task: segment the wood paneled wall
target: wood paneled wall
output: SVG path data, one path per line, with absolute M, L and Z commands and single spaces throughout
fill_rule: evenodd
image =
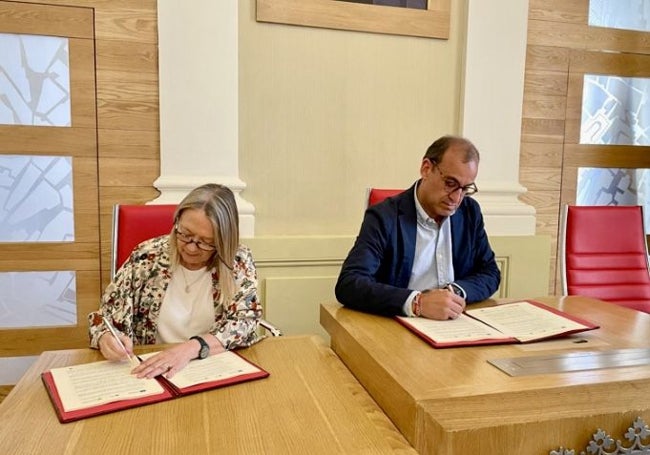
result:
M 4 263 L 3 270 L 57 270 L 63 260 L 77 274 L 77 326 L 68 330 L 53 328 L 2 330 L 0 339 L 11 339 L 0 346 L 0 357 L 34 355 L 44 350 L 87 346 L 87 313 L 98 306 L 101 293 L 109 281 L 111 240 L 112 206 L 116 203 L 144 203 L 159 195 L 152 184 L 160 175 L 159 141 L 158 63 L 157 0 L 48 0 L 44 1 L 26 0 L 20 2 L 2 1 L 1 27 L 3 32 L 68 36 L 70 44 L 71 90 L 73 113 L 72 128 L 10 127 L 21 134 L 7 135 L 3 148 L 5 153 L 29 153 L 34 151 L 74 156 L 73 169 L 75 192 L 75 241 L 72 245 L 55 243 L 35 247 L 18 243 L 3 245 Z M 77 31 L 83 26 L 84 33 Z
M 535 207 L 537 214 L 536 234 L 549 235 L 553 239 L 549 290 L 549 294 L 561 293 L 561 282 L 558 278 L 557 251 L 561 208 L 564 203 L 575 203 L 576 173 L 579 166 L 649 168 L 648 147 L 592 146 L 578 145 L 583 74 L 590 73 L 650 77 L 650 65 L 647 58 L 650 53 L 650 34 L 630 31 L 587 26 L 589 0 L 530 0 L 529 9 L 520 164 L 520 181 L 528 190 L 521 200 Z
M 97 124 L 96 130 L 98 149 L 99 196 L 101 253 L 102 289 L 108 283 L 110 272 L 111 227 L 112 207 L 115 203 L 143 203 L 159 196 L 152 183 L 160 176 L 159 131 L 157 6 L 157 0 L 22 0 L 28 3 L 63 6 L 76 6 L 92 8 L 94 12 Z

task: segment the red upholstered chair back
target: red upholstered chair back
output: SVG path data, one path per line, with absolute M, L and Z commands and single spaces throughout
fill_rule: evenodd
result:
M 566 206 L 562 219 L 561 248 L 561 258 L 563 289 L 565 295 L 583 295 L 596 298 L 650 313 L 650 275 L 648 267 L 648 254 L 644 226 L 642 206 Z
M 143 241 L 151 238 L 170 233 L 173 225 L 174 215 L 177 205 L 173 204 L 149 205 L 124 205 L 116 204 L 113 210 L 113 232 L 112 243 L 111 276 L 114 276 L 119 267 L 125 262 L 134 248 Z
M 404 191 L 403 189 L 393 189 L 373 188 L 368 189 L 367 208 L 382 201 L 387 198 L 398 194 Z

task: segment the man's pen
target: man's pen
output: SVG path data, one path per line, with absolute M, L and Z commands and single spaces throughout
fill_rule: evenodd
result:
M 106 326 L 109 330 L 119 345 L 126 355 L 130 363 L 134 366 L 136 366 L 140 363 L 134 357 L 130 355 L 126 348 L 120 339 L 117 331 L 106 317 L 102 316 L 103 321 Z

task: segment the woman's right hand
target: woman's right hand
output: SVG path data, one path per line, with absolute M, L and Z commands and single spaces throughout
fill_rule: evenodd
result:
M 119 344 L 114 336 L 110 332 L 106 332 L 99 337 L 98 345 L 101 353 L 107 360 L 116 361 L 128 360 L 127 355 Z M 129 356 L 133 356 L 133 344 L 130 338 L 120 332 L 119 337 L 127 351 Z

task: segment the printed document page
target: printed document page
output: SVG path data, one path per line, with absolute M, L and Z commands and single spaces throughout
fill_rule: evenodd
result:
M 172 377 L 166 379 L 180 389 L 203 383 L 218 381 L 261 371 L 256 367 L 238 355 L 230 351 L 226 351 L 221 353 L 206 358 L 206 359 L 190 361 L 188 365 Z M 150 353 L 146 355 L 139 355 L 143 359 L 156 353 Z
M 462 313 L 457 319 L 440 321 L 423 318 L 411 318 L 399 317 L 418 331 L 438 343 L 442 343 L 483 340 L 509 338 L 502 333 Z
M 539 339 L 562 334 L 576 330 L 585 330 L 587 327 L 572 320 L 525 301 L 501 305 L 467 310 L 466 313 L 486 323 L 507 335 L 514 337 L 523 342 Z
M 165 389 L 154 379 L 139 379 L 130 373 L 133 366 L 127 362 L 100 361 L 86 364 L 57 368 L 50 370 L 65 412 L 73 411 L 122 400 L 139 398 L 163 393 Z

